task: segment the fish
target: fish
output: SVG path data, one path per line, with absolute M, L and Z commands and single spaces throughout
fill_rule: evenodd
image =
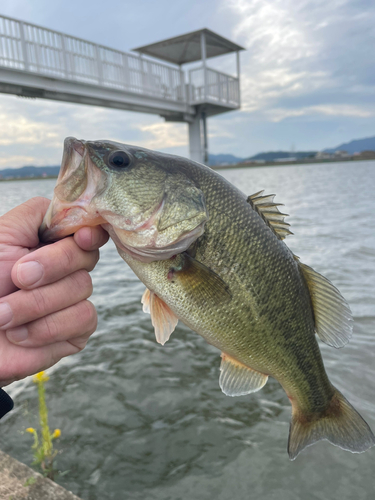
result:
M 40 241 L 48 243 L 72 234 L 81 227 L 100 225 L 109 233 L 120 255 L 147 288 L 142 298 L 143 310 L 150 314 L 157 341 L 164 346 L 174 331 L 179 320 L 221 351 L 219 384 L 223 393 L 229 396 L 242 396 L 261 390 L 270 376 L 279 382 L 290 400 L 292 409 L 288 446 L 289 459 L 294 460 L 303 449 L 324 439 L 341 448 L 356 453 L 363 452 L 375 444 L 375 437 L 367 423 L 327 377 L 317 338 L 330 346 L 341 349 L 349 340 L 352 333 L 352 316 L 348 304 L 333 284 L 294 255 L 283 240 L 292 232 L 273 196 L 260 192 L 247 196 L 210 168 L 185 158 L 111 141 L 85 141 L 70 137 L 65 140 L 63 158 L 52 200 L 39 231 Z

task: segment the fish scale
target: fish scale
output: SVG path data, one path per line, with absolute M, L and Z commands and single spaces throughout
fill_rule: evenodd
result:
M 163 261 L 144 265 L 140 262 L 124 258 L 143 282 L 176 311 L 179 318 L 213 345 L 245 364 L 280 381 L 288 392 L 293 393 L 301 406 L 319 394 L 323 406 L 332 395 L 329 382 L 324 370 L 319 348 L 316 340 L 310 302 L 301 276 L 294 271 L 297 265 L 290 251 L 263 222 L 246 201 L 246 197 L 224 179 L 201 168 L 190 171 L 190 175 L 204 193 L 210 218 L 205 227 L 205 232 L 197 246 L 196 259 L 209 267 L 229 284 L 233 297 L 229 304 L 213 307 L 210 303 L 191 314 L 195 306 L 191 296 L 181 288 L 181 305 L 176 306 L 176 287 L 165 279 L 171 263 Z M 301 384 L 293 391 L 294 380 L 301 381 L 309 376 L 308 390 L 298 391 Z M 283 278 L 289 272 L 290 282 L 286 294 Z M 272 253 L 278 251 L 280 246 L 284 258 L 274 259 Z M 241 307 L 245 293 L 248 297 L 245 303 L 254 307 Z M 295 363 L 290 359 L 295 352 Z
M 209 168 L 185 159 L 132 146 L 106 141 L 89 142 L 68 138 L 65 142 L 63 163 L 54 196 L 40 231 L 41 240 L 49 241 L 63 237 L 86 225 L 102 224 L 113 239 L 120 254 L 147 288 L 142 300 L 144 311 L 150 313 L 157 341 L 163 344 L 167 342 L 179 319 L 222 352 L 219 383 L 224 393 L 231 396 L 249 394 L 262 388 L 270 375 L 280 382 L 292 404 L 292 417 L 288 446 L 289 455 L 292 460 L 306 447 L 321 439 L 325 439 L 342 448 L 353 452 L 363 452 L 375 443 L 375 438 L 367 424 L 345 398 L 330 382 L 325 371 L 316 335 L 329 345 L 342 348 L 348 341 L 352 331 L 350 309 L 338 290 L 325 278 L 301 262 L 282 241 L 290 232 L 271 195 L 265 196 L 260 192 L 248 197 Z M 87 176 L 81 189 L 77 184 L 83 173 Z M 74 176 L 74 169 L 79 170 L 80 176 Z

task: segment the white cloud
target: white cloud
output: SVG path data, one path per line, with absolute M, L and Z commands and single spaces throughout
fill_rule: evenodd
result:
M 0 166 L 6 168 L 18 167 L 21 165 L 27 165 L 34 164 L 35 157 L 31 156 L 15 155 L 10 155 L 12 156 L 0 157 Z
M 232 0 L 225 5 L 237 15 L 238 22 L 233 28 L 233 36 L 248 49 L 243 54 L 241 82 L 242 94 L 242 109 L 249 112 L 261 111 L 265 119 L 269 119 L 274 122 L 289 116 L 302 116 L 312 113 L 324 116 L 340 116 L 368 118 L 375 115 L 362 103 L 348 102 L 347 94 L 357 95 L 374 94 L 374 85 L 369 83 L 369 75 L 372 70 L 365 70 L 368 60 L 358 44 L 361 36 L 366 40 L 366 33 L 372 30 L 369 13 L 365 17 L 349 0 L 332 0 L 328 2 L 321 0 Z M 354 65 L 362 59 L 363 82 L 360 71 L 354 71 Z
M 270 106 L 276 99 L 284 95 L 298 93 L 305 89 L 307 81 L 311 87 L 311 81 L 316 79 L 323 80 L 325 75 L 321 72 L 312 73 L 307 70 L 304 63 L 318 53 L 320 45 L 316 38 L 311 37 L 304 21 L 298 18 L 298 12 L 293 1 L 265 0 L 232 0 L 228 5 L 238 16 L 238 22 L 233 30 L 233 36 L 246 46 L 247 50 L 243 55 L 241 82 L 243 108 L 248 111 L 252 111 Z
M 301 107 L 297 109 L 277 108 L 270 109 L 267 114 L 272 122 L 279 122 L 286 118 L 310 115 L 322 115 L 339 117 L 339 116 L 367 118 L 370 117 L 375 117 L 375 108 L 364 108 L 357 106 L 340 104 L 336 105 L 332 104 L 333 105 L 321 105 Z
M 124 6 L 115 0 L 108 0 L 109 7 L 103 15 L 92 16 L 92 22 L 82 27 L 79 20 L 87 13 L 88 0 L 77 4 L 73 22 L 61 2 L 34 1 L 31 11 L 26 0 L 9 0 L 5 10 L 10 16 L 22 11 L 25 20 L 125 50 L 135 46 L 200 28 L 203 24 L 247 48 L 241 55 L 241 79 L 242 111 L 211 118 L 208 122 L 210 152 L 231 152 L 244 156 L 268 149 L 289 147 L 291 141 L 318 149 L 355 138 L 375 134 L 374 108 L 371 104 L 375 93 L 375 71 L 372 61 L 371 42 L 375 34 L 375 3 L 370 1 L 336 0 L 228 0 L 202 2 L 190 0 L 186 16 L 178 16 L 179 4 L 171 12 L 165 0 L 152 7 L 154 14 L 146 23 L 147 30 L 136 30 L 137 23 L 130 23 L 125 35 L 121 29 L 121 15 L 116 21 L 109 13 Z M 107 139 L 185 155 L 188 148 L 188 126 L 182 123 L 165 123 L 157 116 L 110 109 L 42 100 L 32 100 L 0 95 L 0 141 L 2 165 L 10 166 L 59 164 L 61 157 L 63 139 L 70 135 L 85 139 Z M 219 69 L 233 73 L 236 59 L 232 56 L 209 60 L 209 65 L 222 64 Z M 141 3 L 132 5 L 131 19 L 142 18 L 143 8 Z M 99 11 L 101 7 L 90 4 L 90 8 Z
M 4 146 L 12 144 L 44 144 L 48 142 L 51 145 L 55 146 L 59 144 L 60 138 L 58 129 L 59 128 L 52 124 L 43 122 L 36 122 L 21 116 L 17 116 L 7 113 L 0 113 L 0 145 Z
M 139 123 L 132 125 L 137 129 L 141 130 L 145 135 L 144 139 L 137 141 L 138 144 L 149 149 L 165 150 L 166 149 L 180 147 L 188 145 L 188 125 L 183 123 L 175 123 L 163 122 L 145 125 Z M 224 138 L 233 138 L 233 133 L 227 127 L 217 122 L 211 122 L 208 128 L 208 135 L 209 139 Z
M 163 149 L 184 146 L 188 143 L 188 134 L 187 125 L 182 123 L 175 123 L 163 122 L 161 123 L 156 123 L 147 125 L 139 124 L 132 125 L 133 127 L 138 129 L 145 133 L 145 137 L 138 142 L 138 144 L 149 149 Z

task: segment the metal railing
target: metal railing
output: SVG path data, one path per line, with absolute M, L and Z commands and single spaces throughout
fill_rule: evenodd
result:
M 239 79 L 221 72 L 209 68 L 199 67 L 189 71 L 190 95 L 190 104 L 196 104 L 208 102 L 238 107 L 240 103 Z
M 186 101 L 184 79 L 184 74 L 180 69 L 146 59 L 136 55 L 112 49 L 74 37 L 9 18 L 4 16 L 0 16 L 0 66 L 44 75 L 52 77 L 99 85 L 105 87 L 153 96 L 174 101 Z
M 235 108 L 240 106 L 239 79 L 209 68 L 200 67 L 189 71 L 189 85 L 185 89 L 185 73 L 180 69 L 148 59 L 141 56 L 116 50 L 31 24 L 23 22 L 4 16 L 0 16 L 0 67 L 8 68 L 54 78 L 91 84 L 159 98 L 166 100 L 192 104 L 211 103 Z

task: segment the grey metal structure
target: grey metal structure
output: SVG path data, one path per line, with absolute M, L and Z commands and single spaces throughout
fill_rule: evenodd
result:
M 207 117 L 220 113 L 240 108 L 239 65 L 239 53 L 243 48 L 209 30 L 204 29 L 135 49 L 133 53 L 119 51 L 68 35 L 0 15 L 0 92 L 22 96 L 56 100 L 157 114 L 169 121 L 188 122 L 189 128 L 190 158 L 200 162 L 207 160 Z M 234 52 L 237 58 L 237 75 L 233 76 L 212 69 L 206 66 L 207 58 Z M 180 66 L 195 61 L 202 61 L 201 65 L 186 72 Z

